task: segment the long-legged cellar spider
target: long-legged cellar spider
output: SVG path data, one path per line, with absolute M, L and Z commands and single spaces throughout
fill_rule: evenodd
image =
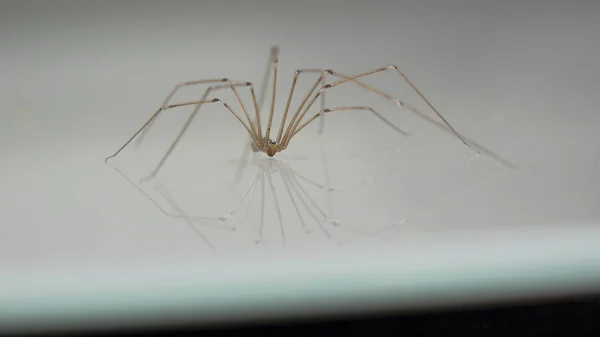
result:
M 107 161 L 116 156 L 134 139 L 155 120 L 160 113 L 171 108 L 193 105 L 199 106 L 208 103 L 218 103 L 227 109 L 249 133 L 251 140 L 251 147 L 254 152 L 263 152 L 271 157 L 287 148 L 295 135 L 320 116 L 326 113 L 339 111 L 362 110 L 377 114 L 373 109 L 367 106 L 346 106 L 320 109 L 316 114 L 303 122 L 305 116 L 316 100 L 324 94 L 326 90 L 349 82 L 353 83 L 382 97 L 393 102 L 397 107 L 404 108 L 423 116 L 423 114 L 410 105 L 358 80 L 360 78 L 389 70 L 395 72 L 404 79 L 431 108 L 442 121 L 445 126 L 467 146 L 478 152 L 480 151 L 474 148 L 460 135 L 402 71 L 398 66 L 393 65 L 369 71 L 352 76 L 347 76 L 330 69 L 296 69 L 275 141 L 271 137 L 271 131 L 274 114 L 278 71 L 278 59 L 279 49 L 276 45 L 271 50 L 271 66 L 273 70 L 273 83 L 270 109 L 265 132 L 261 131 L 263 126 L 260 117 L 260 111 L 253 84 L 249 82 L 235 83 L 226 78 L 218 79 L 208 79 L 181 83 L 175 86 L 162 105 L 141 127 L 138 131 L 113 154 L 105 159 Z M 289 121 L 287 121 L 291 102 L 299 76 L 305 73 L 320 73 L 319 77 L 304 98 Z M 180 88 L 199 84 L 214 84 L 206 90 L 201 100 L 171 104 L 167 104 Z M 232 90 L 245 116 L 247 123 L 226 103 L 218 98 L 206 99 L 211 91 L 219 89 L 228 89 Z M 255 118 L 254 123 L 238 92 L 237 87 L 248 87 L 252 96 Z M 337 81 L 319 86 L 324 80 L 327 75 L 337 77 Z

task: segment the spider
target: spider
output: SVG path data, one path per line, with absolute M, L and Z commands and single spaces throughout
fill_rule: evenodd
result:
M 269 64 L 273 71 L 273 83 L 270 109 L 265 132 L 263 133 L 259 106 L 253 84 L 249 82 L 243 82 L 235 83 L 226 78 L 216 79 L 208 79 L 184 82 L 176 85 L 164 101 L 161 107 L 113 154 L 105 159 L 105 161 L 115 157 L 144 130 L 148 128 L 161 112 L 174 108 L 184 106 L 196 105 L 196 112 L 202 104 L 219 104 L 229 111 L 246 130 L 250 136 L 251 141 L 250 145 L 253 152 L 263 152 L 272 157 L 287 148 L 295 135 L 320 116 L 327 113 L 354 110 L 361 110 L 369 112 L 381 117 L 375 110 L 367 106 L 349 106 L 330 108 L 322 108 L 310 118 L 304 120 L 306 114 L 319 97 L 323 96 L 328 89 L 350 82 L 374 93 L 392 102 L 398 107 L 407 109 L 427 119 L 455 135 L 465 145 L 479 152 L 461 136 L 403 72 L 398 66 L 393 65 L 376 69 L 351 76 L 347 76 L 330 69 L 299 69 L 295 72 L 277 134 L 275 140 L 271 138 L 272 125 L 274 114 L 276 91 L 277 87 L 279 46 L 271 46 L 271 56 Z M 360 81 L 360 78 L 385 71 L 391 71 L 396 73 L 404 79 L 411 87 L 431 108 L 441 120 L 443 124 L 434 121 L 410 105 Z M 289 120 L 290 104 L 295 91 L 299 76 L 306 73 L 316 73 L 320 75 Z M 199 84 L 213 84 L 206 91 L 201 100 L 172 104 L 168 104 L 175 93 L 181 88 Z M 212 90 L 226 89 L 232 90 L 243 112 L 247 122 L 226 103 L 218 98 L 206 99 Z M 251 118 L 249 112 L 240 96 L 238 91 L 239 87 L 247 87 L 250 91 L 254 108 L 255 122 Z M 318 86 L 323 83 L 327 74 L 336 77 L 337 81 Z

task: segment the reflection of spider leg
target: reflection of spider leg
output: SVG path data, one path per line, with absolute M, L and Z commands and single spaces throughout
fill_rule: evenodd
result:
M 261 191 L 261 210 L 260 215 L 259 232 L 257 237 L 255 240 L 255 244 L 257 244 L 261 243 L 264 223 L 265 201 L 265 190 L 264 177 L 264 173 L 261 173 L 260 179 Z
M 471 157 L 462 167 L 456 174 L 449 184 L 446 187 L 443 191 L 440 197 L 442 197 L 451 189 L 462 174 L 471 163 L 480 156 L 480 153 L 477 153 Z
M 167 216 L 175 218 L 179 218 L 192 221 L 192 220 L 197 223 L 214 228 L 226 229 L 233 230 L 234 228 L 230 226 L 225 226 L 209 223 L 206 221 L 214 221 L 219 219 L 217 217 L 203 216 L 191 216 L 183 212 L 181 207 L 177 203 L 174 198 L 168 190 L 167 187 L 155 178 L 154 188 L 169 205 L 180 214 L 173 214 L 167 212 Z
M 255 175 L 255 182 L 253 188 L 252 186 L 252 191 L 248 200 L 248 201 L 245 206 L 239 219 L 236 223 L 235 226 L 235 230 L 239 229 L 239 228 L 241 224 L 244 219 L 250 205 L 251 205 L 254 194 L 256 190 L 256 182 L 258 181 L 256 178 L 263 173 L 257 172 L 256 177 Z
M 279 221 L 282 238 L 282 240 L 284 247 L 286 246 L 286 242 L 285 233 L 281 211 L 278 198 L 273 184 L 271 172 L 267 171 L 266 173 L 269 185 L 270 185 L 272 195 L 274 203 L 277 213 Z
M 407 218 L 405 218 L 400 221 L 395 223 L 390 226 L 380 229 L 370 233 L 363 232 L 360 234 L 365 234 L 370 237 L 375 237 L 380 239 L 386 242 L 394 242 L 394 238 L 390 237 L 389 232 L 390 232 L 398 227 L 403 224 L 407 223 L 408 221 L 412 221 L 412 219 L 410 220 Z M 342 245 L 348 244 L 352 241 L 346 241 L 339 243 Z M 353 229 L 355 228 L 349 227 Z
M 323 211 L 316 203 L 313 198 L 311 198 L 295 176 L 291 175 L 290 179 L 292 183 L 296 184 L 301 192 L 306 196 L 308 200 L 312 205 L 321 215 L 324 219 L 324 221 L 329 223 L 335 227 L 341 226 L 349 229 L 354 232 L 370 237 L 374 235 L 364 231 L 341 223 L 335 220 L 330 219 L 328 214 Z
M 298 173 L 292 168 L 288 165 L 284 166 L 290 173 L 306 182 L 311 185 L 317 187 L 317 188 L 322 190 L 328 192 L 334 191 L 334 188 L 330 188 L 320 184 Z
M 293 175 L 288 175 L 292 184 L 292 185 L 296 185 L 298 189 L 302 192 L 311 204 L 321 215 L 324 219 L 324 221 L 330 222 L 334 224 L 334 225 L 338 223 L 337 222 L 329 219 L 327 214 L 319 207 L 312 197 L 308 194 L 304 188 L 300 183 L 297 178 Z
M 281 174 L 287 176 L 283 179 L 289 180 L 287 181 L 290 182 L 292 189 L 302 204 L 303 204 L 307 211 L 328 238 L 332 239 L 331 235 L 323 225 L 322 223 L 314 213 L 306 202 L 303 197 L 299 192 L 292 176 L 286 171 L 282 170 Z M 309 200 L 312 200 L 309 195 Z M 314 204 L 314 201 L 311 203 Z
M 229 213 L 224 216 L 220 217 L 219 218 L 220 221 L 225 221 L 229 219 L 236 211 L 240 205 L 249 193 L 252 191 L 252 195 L 253 194 L 254 188 L 258 179 L 260 171 L 258 169 L 257 171 L 254 178 L 244 193 L 234 206 L 232 208 Z
M 200 225 L 209 226 L 213 228 L 224 228 L 221 226 L 214 225 L 204 222 L 207 220 L 214 220 L 217 218 L 211 217 L 199 217 L 173 214 L 168 212 L 162 207 L 158 203 L 158 202 L 147 193 L 137 184 L 120 170 L 116 167 L 109 164 L 109 166 L 116 170 L 119 174 L 137 190 L 148 200 L 155 206 L 159 209 L 160 212 L 169 217 L 186 219 L 187 220 L 196 220 L 200 221 Z M 180 209 L 176 202 L 171 198 L 167 192 L 166 187 L 155 178 L 156 185 L 160 186 L 160 189 L 155 189 L 169 204 L 173 206 L 174 209 Z M 197 231 L 197 230 L 194 226 L 194 230 Z
M 310 230 L 307 228 L 306 223 L 303 218 L 301 214 L 294 196 L 291 189 L 290 184 L 286 175 L 284 174 L 280 174 L 280 178 L 281 177 L 285 187 L 291 200 L 297 215 L 306 234 L 310 233 Z
M 215 253 L 217 251 L 216 250 L 209 241 L 194 225 L 191 220 L 183 210 L 174 202 L 172 202 L 172 197 L 168 196 L 166 191 L 161 191 L 160 193 L 164 196 L 166 201 L 184 218 L 186 222 L 196 233 Z
M 112 166 L 109 164 L 112 168 L 116 170 L 121 176 L 133 186 L 141 193 L 153 204 L 165 215 L 168 215 L 167 211 L 166 211 L 152 198 L 141 188 L 128 177 L 120 170 L 116 167 Z

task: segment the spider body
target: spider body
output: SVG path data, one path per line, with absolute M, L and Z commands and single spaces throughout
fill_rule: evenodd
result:
M 276 142 L 270 139 L 267 141 L 267 145 L 265 149 L 263 150 L 269 157 L 273 157 L 276 153 L 282 150 Z
M 253 152 L 262 152 L 266 153 L 269 157 L 272 157 L 277 153 L 283 150 L 284 149 L 278 145 L 274 140 L 270 139 L 266 140 L 264 140 L 257 144 L 258 143 L 252 142 L 251 144 L 251 148 Z

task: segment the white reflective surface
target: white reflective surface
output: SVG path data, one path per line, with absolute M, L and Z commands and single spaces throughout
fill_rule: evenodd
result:
M 98 270 L 150 268 L 157 270 L 172 264 L 201 268 L 217 257 L 229 256 L 258 266 L 263 259 L 290 255 L 290 264 L 302 252 L 311 252 L 312 262 L 343 249 L 350 262 L 372 245 L 398 251 L 398 256 L 387 252 L 382 259 L 421 254 L 430 235 L 450 245 L 469 243 L 473 234 L 498 231 L 520 233 L 533 238 L 550 229 L 572 230 L 572 240 L 592 229 L 600 214 L 600 137 L 596 134 L 600 121 L 594 94 L 600 91 L 598 7 L 593 1 L 573 3 L 442 1 L 341 5 L 335 1 L 278 4 L 264 0 L 257 5 L 224 1 L 213 4 L 187 3 L 98 3 L 56 2 L 49 4 L 5 3 L 0 15 L 1 44 L 3 49 L 0 120 L 0 273 L 15 279 L 32 277 L 69 278 L 85 267 Z M 120 147 L 153 113 L 176 83 L 190 80 L 227 77 L 234 81 L 253 81 L 259 89 L 271 44 L 281 45 L 275 130 L 278 126 L 295 69 L 327 67 L 348 75 L 394 64 L 398 64 L 458 131 L 487 150 L 479 156 L 456 138 L 422 118 L 356 86 L 340 86 L 327 95 L 325 106 L 369 105 L 382 114 L 394 127 L 364 111 L 330 113 L 300 132 L 288 149 L 272 159 L 251 153 L 244 129 L 220 107 L 204 107 L 155 177 L 146 181 L 188 118 L 192 109 L 173 109 L 161 116 L 141 144 L 128 148 L 107 166 L 103 159 Z M 365 82 L 415 106 L 439 123 L 430 108 L 393 72 L 374 75 Z M 485 254 L 486 247 L 510 250 L 510 239 L 495 247 L 494 235 L 481 235 L 488 245 L 473 246 L 473 254 Z M 204 89 L 183 92 L 173 100 L 199 99 Z M 233 94 L 218 95 L 241 113 Z M 316 76 L 308 75 L 299 92 L 306 93 Z M 362 272 L 364 260 L 356 260 L 356 274 Z M 297 105 L 304 96 L 298 94 L 293 103 Z M 423 246 L 409 244 L 417 237 Z

